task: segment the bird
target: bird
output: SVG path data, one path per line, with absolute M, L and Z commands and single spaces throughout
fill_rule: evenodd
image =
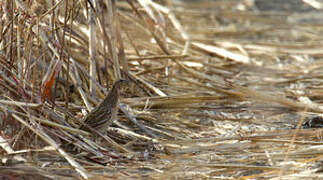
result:
M 88 114 L 85 116 L 83 122 L 86 126 L 82 125 L 81 128 L 82 130 L 87 129 L 86 125 L 98 131 L 102 132 L 108 127 L 112 124 L 116 117 L 118 109 L 118 105 L 120 93 L 128 84 L 129 83 L 128 81 L 123 79 L 118 79 L 113 85 L 111 89 L 108 94 L 102 102 Z

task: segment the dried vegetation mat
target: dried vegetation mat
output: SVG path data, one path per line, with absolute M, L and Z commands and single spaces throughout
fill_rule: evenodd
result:
M 279 2 L 271 0 L 240 1 L 236 0 L 193 1 L 109 0 L 24 0 L 0 1 L 0 140 L 1 151 L 0 178 L 5 179 L 206 179 L 212 178 L 227 179 L 241 178 L 246 179 L 322 179 L 323 162 L 322 123 L 323 71 L 323 36 L 321 4 L 313 1 L 289 0 Z M 129 80 L 129 87 L 122 94 L 117 118 L 104 134 L 95 130 L 80 129 L 84 117 L 105 98 L 113 82 L 120 78 Z

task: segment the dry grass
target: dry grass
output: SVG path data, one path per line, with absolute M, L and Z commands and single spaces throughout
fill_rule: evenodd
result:
M 0 136 L 1 156 L 0 177 L 7 179 L 89 179 L 143 179 L 237 179 L 318 179 L 322 178 L 322 129 L 306 129 L 306 125 L 312 127 L 323 126 L 319 117 L 323 111 L 322 100 L 322 80 L 323 53 L 322 25 L 315 20 L 322 12 L 306 10 L 311 6 L 300 1 L 295 11 L 282 10 L 266 11 L 260 8 L 265 1 L 258 0 L 256 4 L 247 4 L 253 1 L 201 1 L 197 2 L 163 1 L 161 5 L 148 0 L 126 1 L 104 0 L 97 4 L 90 1 L 9 0 L 0 2 L 0 90 L 1 132 Z M 86 111 L 90 112 L 106 95 L 113 82 L 118 78 L 128 79 L 131 83 L 120 104 L 118 120 L 103 135 L 95 130 L 87 131 L 79 129 Z

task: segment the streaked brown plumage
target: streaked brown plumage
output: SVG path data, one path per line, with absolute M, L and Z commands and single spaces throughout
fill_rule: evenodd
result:
M 128 83 L 128 81 L 124 80 L 117 80 L 113 85 L 111 89 L 105 99 L 94 109 L 85 117 L 83 122 L 87 125 L 97 130 L 101 131 L 110 126 L 115 119 L 117 112 L 118 108 L 118 104 L 120 93 L 120 92 Z M 86 129 L 86 127 L 82 125 L 81 129 Z

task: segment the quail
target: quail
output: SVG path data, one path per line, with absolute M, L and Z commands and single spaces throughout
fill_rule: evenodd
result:
M 120 79 L 122 80 L 117 80 L 113 85 L 111 89 L 105 99 L 95 108 L 84 118 L 83 122 L 88 126 L 102 132 L 105 129 L 111 125 L 114 120 L 115 120 L 118 109 L 118 104 L 120 93 L 128 83 L 128 81 L 126 80 Z M 81 129 L 86 129 L 86 126 L 82 126 Z

